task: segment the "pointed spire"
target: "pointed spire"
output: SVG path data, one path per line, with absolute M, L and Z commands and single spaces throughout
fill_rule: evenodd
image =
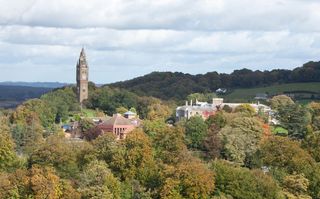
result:
M 84 47 L 82 47 L 80 55 L 81 57 L 85 57 L 85 52 Z

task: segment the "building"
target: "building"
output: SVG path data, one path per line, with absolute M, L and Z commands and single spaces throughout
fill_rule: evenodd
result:
M 97 126 L 97 127 L 105 133 L 107 133 L 109 132 L 114 134 L 117 138 L 118 139 L 125 139 L 125 138 L 127 135 L 129 133 L 137 127 L 139 125 L 133 120 L 131 120 L 124 117 L 120 114 L 114 114 L 109 120 L 105 121 Z
M 180 120 L 184 118 L 189 119 L 193 116 L 200 116 L 204 119 L 206 119 L 210 116 L 215 114 L 218 110 L 222 110 L 225 106 L 229 106 L 232 110 L 236 110 L 234 109 L 244 103 L 224 103 L 224 99 L 222 98 L 213 98 L 211 104 L 206 102 L 198 102 L 197 99 L 195 104 L 193 104 L 192 99 L 189 105 L 187 101 L 185 105 L 186 106 L 183 106 L 177 107 L 176 112 L 176 116 L 177 120 Z M 256 104 L 250 104 L 258 114 L 259 111 L 262 111 L 266 113 L 270 113 L 272 109 L 268 106 L 258 103 Z
M 268 94 L 264 93 L 257 93 L 254 99 L 257 100 L 267 100 L 268 98 Z
M 124 117 L 128 119 L 132 119 L 136 118 L 137 115 L 135 115 L 137 114 L 131 111 L 126 111 L 128 112 L 124 113 Z
M 204 119 L 207 119 L 209 116 L 214 115 L 217 110 L 217 106 L 216 108 L 213 104 L 210 104 L 206 102 L 198 102 L 197 99 L 195 104 L 193 104 L 193 102 L 191 99 L 190 103 L 189 105 L 187 100 L 185 106 L 183 106 L 177 107 L 176 112 L 176 117 L 179 121 L 180 120 L 184 118 L 189 119 L 194 116 L 200 116 Z
M 89 70 L 88 65 L 86 60 L 86 56 L 83 48 L 82 48 L 79 59 L 76 66 L 77 70 L 76 78 L 77 82 L 77 94 L 78 102 L 82 104 L 84 100 L 88 99 L 88 75 Z

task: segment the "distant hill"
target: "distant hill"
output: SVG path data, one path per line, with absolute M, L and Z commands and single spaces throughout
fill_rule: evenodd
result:
M 10 82 L 6 81 L 8 82 L 0 82 L 0 85 L 9 86 L 22 86 L 31 87 L 48 88 L 58 88 L 63 87 L 71 84 L 66 83 L 54 82 Z
M 254 71 L 247 69 L 236 70 L 230 74 L 220 74 L 216 72 L 211 72 L 204 74 L 193 75 L 176 72 L 154 72 L 147 75 L 130 80 L 106 85 L 106 86 L 123 88 L 136 93 L 139 95 L 152 96 L 167 100 L 170 99 L 180 100 L 184 99 L 188 94 L 198 92 L 213 92 L 219 88 L 237 89 L 242 88 L 253 88 L 292 83 L 316 82 L 320 82 L 320 62 L 309 62 L 300 67 L 290 70 L 285 70 L 281 69 L 269 71 Z
M 298 101 L 301 102 L 320 101 L 320 82 L 311 82 L 307 83 L 298 83 L 282 84 L 264 87 L 252 88 L 243 88 L 235 89 L 223 96 L 227 102 L 252 102 L 258 93 L 263 93 L 268 95 L 268 97 L 271 97 L 275 95 L 284 94 L 290 95 L 293 99 Z
M 52 90 L 54 88 L 47 88 L 20 86 L 14 86 L 0 85 L 0 108 L 11 108 L 16 106 L 24 101 L 28 99 L 34 98 L 38 98 L 42 95 Z

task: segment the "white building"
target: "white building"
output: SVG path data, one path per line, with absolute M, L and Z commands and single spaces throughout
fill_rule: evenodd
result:
M 215 114 L 218 110 L 223 110 L 224 106 L 228 106 L 233 110 L 237 109 L 235 108 L 245 103 L 224 103 L 224 102 L 223 98 L 213 98 L 211 104 L 206 102 L 200 102 L 196 100 L 196 104 L 193 104 L 192 99 L 189 105 L 187 101 L 186 102 L 185 106 L 181 106 L 177 107 L 176 112 L 176 116 L 177 120 L 180 120 L 184 118 L 189 119 L 193 116 L 200 116 L 204 119 L 206 119 L 210 116 Z M 268 113 L 272 110 L 271 109 L 270 107 L 263 104 L 258 103 L 256 104 L 250 104 L 258 114 L 259 111 L 264 111 L 262 112 Z

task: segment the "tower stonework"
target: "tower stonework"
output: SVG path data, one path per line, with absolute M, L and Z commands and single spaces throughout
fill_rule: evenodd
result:
M 84 100 L 88 99 L 88 77 L 89 73 L 88 66 L 86 59 L 86 56 L 83 48 L 82 48 L 79 59 L 76 66 L 77 70 L 77 76 L 76 74 L 77 84 L 77 92 L 78 102 L 82 104 Z

